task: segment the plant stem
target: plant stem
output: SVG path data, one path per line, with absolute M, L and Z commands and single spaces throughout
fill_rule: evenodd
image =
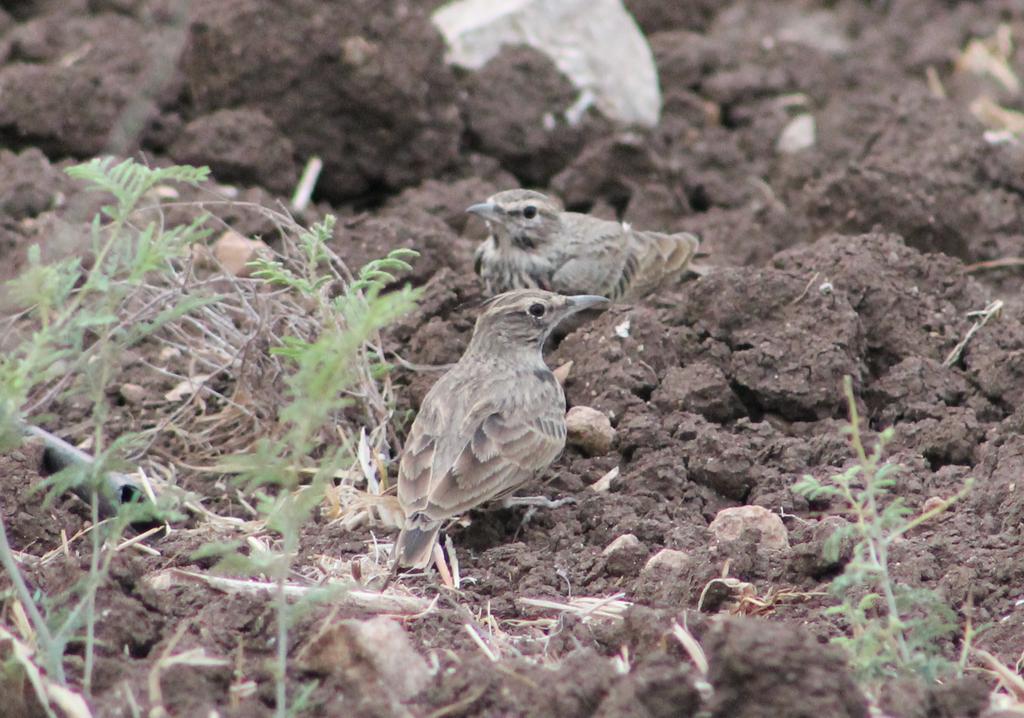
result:
M 888 545 L 878 506 L 876 491 L 877 462 L 874 457 L 869 458 L 864 448 L 860 432 L 860 422 L 850 375 L 845 375 L 843 385 L 849 408 L 852 443 L 861 464 L 864 468 L 864 494 L 867 500 L 868 518 L 864 519 L 862 510 L 858 510 L 858 525 L 865 539 L 871 560 L 878 575 L 877 583 L 882 592 L 886 605 L 886 624 L 897 645 L 901 660 L 907 665 L 910 661 L 910 652 L 905 640 L 902 622 L 888 568 Z M 855 502 L 853 506 L 858 506 L 860 502 Z
M 91 683 L 94 664 L 95 642 L 95 611 L 96 597 L 99 586 L 100 576 L 99 558 L 102 547 L 99 522 L 99 498 L 97 489 L 94 483 L 91 493 L 91 517 L 93 528 L 91 534 L 92 554 L 90 558 L 90 567 L 87 581 L 86 610 L 86 628 L 85 661 L 83 680 L 83 690 L 86 696 L 91 696 Z
M 850 375 L 845 375 L 843 379 L 843 390 L 847 400 L 849 412 L 852 440 L 859 461 L 861 465 L 866 467 L 869 462 L 861 440 L 859 426 L 860 420 L 852 385 L 852 379 Z
M 285 581 L 287 570 L 278 575 L 276 597 L 277 628 L 276 677 L 276 699 L 275 714 L 276 718 L 286 718 L 288 713 L 287 706 L 287 686 L 286 682 L 288 629 L 286 621 L 287 603 L 285 592 Z
M 45 657 L 47 674 L 54 678 L 60 685 L 66 685 L 66 680 L 62 663 L 62 650 L 55 658 L 53 650 L 53 637 L 32 596 L 14 559 L 12 550 L 8 542 L 5 525 L 0 517 L 0 561 L 11 580 L 14 588 L 31 621 L 36 634 L 36 643 Z

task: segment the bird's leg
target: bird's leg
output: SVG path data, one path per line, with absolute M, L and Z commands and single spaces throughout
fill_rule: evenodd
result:
M 526 505 L 527 509 L 513 537 L 513 541 L 517 541 L 521 532 L 528 524 L 539 508 L 553 509 L 576 502 L 575 498 L 570 496 L 555 500 L 542 496 L 509 496 L 500 500 L 502 507 L 509 508 Z
M 544 496 L 511 496 L 501 499 L 501 504 L 503 508 L 512 508 L 520 506 L 530 507 L 534 509 L 539 508 L 555 509 L 568 504 L 577 503 L 576 499 L 570 496 L 555 500 L 549 499 Z M 528 516 L 532 513 L 528 511 Z
M 397 556 L 392 559 L 392 565 L 388 574 L 379 590 L 380 593 L 384 593 L 385 591 L 396 578 L 399 571 L 399 562 Z

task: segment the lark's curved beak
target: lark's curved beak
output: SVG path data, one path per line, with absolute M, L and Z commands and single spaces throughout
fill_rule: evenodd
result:
M 493 202 L 485 202 L 472 205 L 465 210 L 468 213 L 474 214 L 479 216 L 485 220 L 497 220 L 502 213 L 501 209 Z
M 573 313 L 594 307 L 598 307 L 603 308 L 611 302 L 605 297 L 594 295 L 575 295 L 567 298 L 567 308 L 569 313 Z

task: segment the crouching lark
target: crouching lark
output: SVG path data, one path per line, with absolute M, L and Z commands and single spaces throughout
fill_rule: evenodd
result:
M 523 288 L 540 288 L 564 294 L 596 294 L 615 300 L 633 301 L 653 291 L 669 278 L 677 277 L 685 270 L 698 249 L 699 239 L 690 233 L 670 234 L 635 230 L 626 224 L 601 219 L 583 214 L 563 211 L 558 201 L 536 191 L 517 189 L 497 193 L 483 203 L 473 205 L 466 210 L 483 218 L 492 232 L 476 251 L 475 266 L 489 294 Z

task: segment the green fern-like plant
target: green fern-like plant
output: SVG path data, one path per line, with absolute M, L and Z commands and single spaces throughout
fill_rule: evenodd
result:
M 313 302 L 323 328 L 315 340 L 286 335 L 270 352 L 290 360 L 291 372 L 286 379 L 286 401 L 277 414 L 284 430 L 280 437 L 260 439 L 249 453 L 231 462 L 244 468 L 238 479 L 253 491 L 256 508 L 268 529 L 280 538 L 276 547 L 241 552 L 239 543 L 206 545 L 195 557 L 218 557 L 214 570 L 245 576 L 265 575 L 276 583 L 275 608 L 277 626 L 275 667 L 276 715 L 282 718 L 295 713 L 312 690 L 307 684 L 289 707 L 286 679 L 289 626 L 302 605 L 289 605 L 284 587 L 298 549 L 301 530 L 323 498 L 339 469 L 353 464 L 352 446 L 342 445 L 324 450 L 320 439 L 323 429 L 331 426 L 340 412 L 355 402 L 350 392 L 367 379 L 373 380 L 388 369 L 382 358 L 366 350 L 374 335 L 412 309 L 420 292 L 407 286 L 394 291 L 385 290 L 396 281 L 395 273 L 412 268 L 407 262 L 418 254 L 410 249 L 397 249 L 363 267 L 338 296 L 329 299 L 323 289 L 336 278 L 325 270 L 330 258 L 325 245 L 333 234 L 334 218 L 329 216 L 300 235 L 297 243 L 303 256 L 298 264 L 263 258 L 251 262 L 254 277 L 301 294 Z M 317 449 L 324 452 L 311 467 L 310 457 Z
M 101 210 L 102 214 L 115 223 L 124 224 L 137 208 L 144 196 L 156 186 L 170 182 L 184 183 L 195 186 L 207 181 L 210 168 L 179 165 L 162 168 L 152 168 L 129 159 L 117 163 L 114 157 L 93 158 L 88 162 L 71 167 L 66 170 L 69 176 L 87 183 L 91 190 L 111 194 L 117 205 L 105 205 Z
M 832 581 L 829 589 L 841 602 L 826 612 L 843 617 L 851 633 L 833 640 L 846 649 L 855 672 L 871 693 L 881 681 L 901 675 L 916 675 L 928 681 L 956 671 L 956 663 L 941 654 L 940 642 L 956 629 L 956 614 L 934 591 L 901 583 L 891 573 L 891 551 L 893 544 L 911 530 L 941 513 L 971 490 L 971 479 L 958 494 L 914 518 L 901 497 L 891 495 L 902 466 L 882 460 L 895 432 L 891 427 L 881 432 L 871 453 L 865 450 L 851 377 L 845 376 L 843 386 L 849 409 L 849 424 L 842 430 L 849 436 L 858 462 L 824 483 L 807 474 L 794 487 L 794 491 L 812 500 L 826 498 L 839 502 L 852 521 L 834 532 L 822 547 L 826 560 L 837 561 L 842 542 L 853 540 L 853 553 L 842 574 Z
M 68 174 L 89 184 L 89 189 L 109 193 L 114 203 L 103 206 L 88 228 L 89 266 L 76 256 L 45 263 L 38 245 L 28 249 L 28 267 L 4 288 L 12 304 L 21 311 L 21 323 L 36 322 L 23 340 L 0 357 L 0 450 L 21 441 L 24 423 L 56 397 L 82 396 L 91 403 L 92 451 L 96 459 L 92 464 L 72 466 L 41 483 L 48 502 L 71 487 L 89 497 L 94 530 L 90 532 L 92 552 L 88 574 L 76 587 L 70 606 L 41 608 L 29 592 L 12 558 L 4 527 L 0 522 L 0 557 L 37 632 L 45 669 L 57 682 L 65 683 L 63 659 L 68 641 L 85 626 L 85 660 L 83 686 L 88 694 L 93 673 L 96 593 L 108 574 L 112 553 L 103 546 L 116 540 L 130 523 L 141 519 L 140 510 L 152 519 L 154 510 L 167 516 L 166 507 L 123 506 L 112 521 L 99 523 L 100 496 L 110 491 L 108 472 L 118 467 L 135 438 L 128 434 L 109 442 L 107 432 L 108 406 L 106 392 L 121 353 L 163 325 L 217 298 L 179 295 L 146 321 L 135 321 L 122 309 L 144 282 L 168 268 L 190 244 L 206 237 L 205 216 L 188 225 L 166 229 L 156 212 L 147 220 L 139 210 L 145 195 L 159 184 L 170 182 L 197 184 L 207 179 L 208 169 L 182 166 L 154 169 L 131 160 L 100 159 L 69 168 Z

